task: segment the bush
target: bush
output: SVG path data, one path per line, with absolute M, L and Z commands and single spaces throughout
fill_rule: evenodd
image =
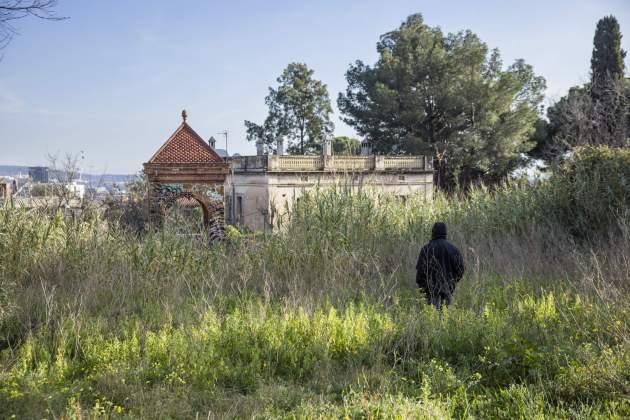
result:
M 550 179 L 548 202 L 544 203 L 555 213 L 557 220 L 575 235 L 581 237 L 596 235 L 608 232 L 615 223 L 620 220 L 630 221 L 630 149 L 615 149 L 603 146 L 577 149 L 573 156 L 558 169 Z

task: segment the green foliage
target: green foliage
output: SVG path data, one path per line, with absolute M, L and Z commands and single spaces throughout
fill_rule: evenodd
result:
M 630 149 L 599 148 L 578 148 L 574 154 L 553 176 L 549 184 L 549 198 L 553 197 L 547 208 L 556 215 L 557 219 L 573 233 L 578 236 L 595 235 L 608 231 L 614 225 L 617 220 L 630 220 Z
M 560 99 L 547 109 L 547 117 L 549 121 L 547 136 L 546 152 L 552 158 L 562 155 L 568 151 L 570 147 L 584 143 L 584 139 L 590 135 L 590 128 L 587 121 L 589 112 L 590 102 L 588 94 L 591 86 L 587 85 L 582 87 L 576 86 L 570 88 L 568 94 Z
M 439 316 L 432 310 L 403 305 L 387 309 L 377 306 L 348 306 L 342 313 L 327 307 L 310 313 L 257 302 L 243 302 L 231 309 L 208 310 L 196 320 L 180 324 L 171 322 L 149 331 L 140 319 L 127 320 L 115 330 L 106 330 L 98 320 L 84 320 L 87 324 L 62 324 L 53 337 L 47 331 L 30 336 L 15 354 L 16 362 L 1 375 L 0 400 L 7 413 L 59 413 L 72 408 L 71 402 L 92 410 L 102 408 L 108 415 L 122 414 L 150 416 L 150 407 L 143 406 L 145 394 L 185 395 L 186 405 L 173 415 L 189 416 L 217 403 L 228 390 L 246 397 L 258 395 L 270 383 L 287 383 L 309 396 L 322 391 L 321 398 L 293 398 L 283 409 L 275 408 L 276 415 L 338 413 L 352 417 L 365 413 L 437 413 L 448 416 L 468 415 L 510 417 L 556 410 L 567 416 L 587 401 L 597 412 L 599 407 L 615 407 L 614 413 L 629 413 L 623 398 L 630 390 L 630 362 L 627 344 L 603 344 L 614 341 L 605 309 L 579 300 L 565 292 L 556 301 L 551 294 L 537 298 L 529 294 L 517 295 L 508 307 L 497 307 L 491 294 L 480 317 L 466 305 Z M 272 409 L 273 400 L 258 408 Z M 615 317 L 620 322 L 628 322 L 627 316 Z M 336 391 L 345 402 L 338 405 Z
M 435 156 L 444 165 L 437 168 L 442 171 L 440 183 L 444 185 L 459 183 L 466 185 L 479 179 L 492 183 L 505 176 L 517 163 L 519 155 L 530 150 L 533 146 L 529 141 L 537 118 L 545 87 L 545 79 L 536 75 L 531 66 L 520 59 L 503 71 L 498 50 L 489 51 L 487 45 L 469 30 L 446 35 L 437 27 L 428 27 L 420 14 L 410 15 L 398 29 L 382 35 L 377 45 L 379 59 L 373 67 L 358 61 L 347 70 L 348 89 L 338 97 L 339 109 L 347 116 L 343 119 L 371 142 L 375 150 L 382 153 L 423 153 Z
M 591 137 L 589 144 L 607 144 L 613 146 L 627 146 L 627 138 L 630 134 L 630 95 L 625 76 L 625 65 L 624 60 L 627 53 L 621 47 L 621 41 L 622 37 L 619 24 L 614 16 L 606 16 L 598 21 L 595 33 L 593 51 L 591 61 L 591 82 L 590 97 L 592 102 L 589 116 L 592 125 L 596 127 L 596 132 Z
M 625 65 L 624 60 L 627 53 L 621 47 L 621 41 L 622 37 L 619 24 L 616 18 L 611 15 L 603 18 L 598 21 L 593 43 L 594 43 L 591 61 L 591 70 L 593 82 L 596 84 L 598 80 L 604 77 L 616 79 L 624 77 Z
M 264 237 L 233 233 L 224 245 L 209 248 L 202 242 L 165 230 L 136 235 L 95 218 L 74 221 L 7 208 L 0 210 L 0 284 L 2 292 L 0 327 L 0 404 L 3 416 L 20 418 L 89 417 L 101 416 L 135 418 L 215 416 L 312 418 L 367 417 L 517 418 L 550 416 L 560 418 L 628 418 L 630 410 L 626 397 L 630 391 L 630 288 L 630 236 L 628 232 L 628 152 L 602 148 L 579 150 L 551 182 L 531 188 L 511 184 L 493 190 L 475 189 L 463 197 L 436 194 L 430 203 L 417 196 L 403 203 L 392 197 L 350 193 L 341 186 L 304 195 L 282 231 Z M 466 256 L 468 272 L 456 290 L 454 305 L 440 313 L 423 304 L 412 280 L 416 255 L 435 219 L 447 220 L 453 240 Z M 582 226 L 599 229 L 600 236 L 584 242 L 565 233 Z
M 594 46 L 591 61 L 591 81 L 585 85 L 572 87 L 567 94 L 547 109 L 548 123 L 544 130 L 536 131 L 534 140 L 539 144 L 535 150 L 536 157 L 542 157 L 550 161 L 563 157 L 565 153 L 573 147 L 589 145 L 607 145 L 617 147 L 627 146 L 630 133 L 630 85 L 624 75 L 625 68 L 624 60 L 626 53 L 621 47 L 621 35 L 618 22 L 613 16 L 603 17 L 598 23 L 594 39 Z M 542 128 L 545 124 L 540 122 L 538 127 Z
M 315 72 L 302 63 L 290 63 L 277 80 L 279 85 L 277 89 L 269 88 L 269 95 L 265 98 L 265 102 L 269 109 L 269 113 L 263 124 L 259 125 L 250 121 L 245 121 L 248 140 L 261 142 L 270 148 L 274 147 L 277 140 L 286 136 L 290 141 L 288 152 L 301 154 L 314 152 L 320 148 L 323 141 L 330 136 L 335 126 L 330 119 L 332 109 L 326 85 L 312 77 Z
M 335 155 L 358 155 L 360 151 L 361 145 L 358 139 L 345 136 L 337 136 L 332 139 L 332 145 L 333 151 Z

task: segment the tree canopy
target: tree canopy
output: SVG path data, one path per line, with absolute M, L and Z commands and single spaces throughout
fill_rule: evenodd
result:
M 591 73 L 593 82 L 604 77 L 608 77 L 618 79 L 624 76 L 625 66 L 624 60 L 627 53 L 621 47 L 621 41 L 622 37 L 619 24 L 617 20 L 614 16 L 606 16 L 598 21 L 594 38 L 594 44 L 591 61 Z
M 625 144 L 628 133 L 629 97 L 628 88 L 624 76 L 625 68 L 624 59 L 627 53 L 621 47 L 621 41 L 622 37 L 617 19 L 613 16 L 606 16 L 598 21 L 594 37 L 591 64 L 591 87 L 590 91 L 591 101 L 589 112 L 593 128 L 589 144 L 607 144 L 613 146 Z
M 246 120 L 247 140 L 252 141 L 259 141 L 265 144 L 272 150 L 277 139 L 284 136 L 289 139 L 288 153 L 311 153 L 319 150 L 322 142 L 332 134 L 334 126 L 330 118 L 332 109 L 326 85 L 320 81 L 313 78 L 314 71 L 308 68 L 306 64 L 300 63 L 290 63 L 277 80 L 278 88 L 269 87 L 269 95 L 264 99 L 269 109 L 267 119 L 260 125 Z
M 504 71 L 498 50 L 491 50 L 470 30 L 445 35 L 440 28 L 428 26 L 419 13 L 408 17 L 398 29 L 382 35 L 377 45 L 378 60 L 372 67 L 359 61 L 350 66 L 346 74 L 348 85 L 346 92 L 339 95 L 338 104 L 345 121 L 371 142 L 374 150 L 381 153 L 429 153 L 437 158 L 440 175 L 437 181 L 443 187 L 460 183 L 466 184 L 478 180 L 492 181 L 503 177 L 517 164 L 520 154 L 528 151 L 534 146 L 530 139 L 537 119 L 546 81 L 534 73 L 533 68 L 522 60 L 517 60 Z
M 360 153 L 361 144 L 358 139 L 346 136 L 337 136 L 332 139 L 332 147 L 334 155 L 356 155 Z
M 630 80 L 625 77 L 625 68 L 624 59 L 627 53 L 621 47 L 622 36 L 617 19 L 613 16 L 606 16 L 598 21 L 595 32 L 591 60 L 591 79 L 589 83 L 571 88 L 568 93 L 557 101 L 547 109 L 548 122 L 542 120 L 537 123 L 538 129 L 533 138 L 538 144 L 533 155 L 551 161 L 560 157 L 573 146 L 586 144 L 593 145 L 605 144 L 611 146 L 622 147 L 627 145 L 630 134 Z

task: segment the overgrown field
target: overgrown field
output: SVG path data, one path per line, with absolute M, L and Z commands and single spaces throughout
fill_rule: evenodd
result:
M 97 416 L 135 418 L 290 418 L 524 418 L 536 416 L 568 418 L 629 418 L 630 409 L 630 151 L 583 150 L 547 183 L 531 188 L 512 184 L 493 191 L 476 189 L 465 198 L 436 196 L 431 204 L 417 198 L 404 203 L 382 196 L 377 205 L 368 194 L 350 196 L 342 187 L 305 196 L 282 232 L 267 237 L 234 234 L 222 245 L 209 248 L 201 241 L 164 230 L 138 235 L 93 216 L 75 222 L 11 209 L 0 209 L 0 418 L 89 418 Z M 448 222 L 452 239 L 465 255 L 468 271 L 456 291 L 454 306 L 440 313 L 424 305 L 414 283 L 414 267 L 419 247 L 427 240 L 431 224 L 438 219 Z

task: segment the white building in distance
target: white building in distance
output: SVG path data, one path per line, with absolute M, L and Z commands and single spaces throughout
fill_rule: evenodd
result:
M 278 148 L 278 154 L 272 155 L 263 154 L 261 145 L 257 145 L 258 155 L 233 157 L 230 161 L 230 173 L 226 179 L 225 188 L 226 217 L 229 223 L 256 231 L 270 230 L 277 226 L 278 218 L 293 206 L 304 191 L 312 190 L 317 187 L 323 188 L 335 185 L 344 185 L 357 192 L 367 187 L 375 191 L 395 195 L 404 200 L 406 196 L 419 193 L 428 199 L 432 198 L 433 184 L 433 171 L 431 158 L 424 156 L 383 156 L 371 154 L 369 148 L 362 144 L 362 156 L 333 156 L 329 142 L 323 146 L 324 151 L 323 155 L 283 155 L 281 144 Z

